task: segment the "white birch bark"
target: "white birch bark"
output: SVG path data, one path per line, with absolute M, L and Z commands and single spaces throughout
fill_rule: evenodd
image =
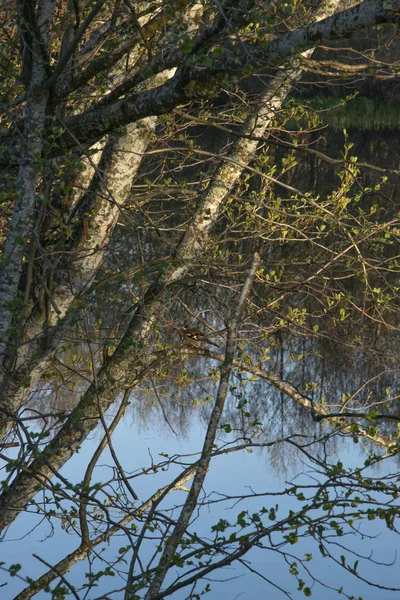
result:
M 44 370 L 48 367 L 65 331 L 67 313 L 76 299 L 80 297 L 90 285 L 103 259 L 105 245 L 110 238 L 119 216 L 129 195 L 132 183 L 137 173 L 146 148 L 154 134 L 157 121 L 157 117 L 148 117 L 137 123 L 129 124 L 123 134 L 117 134 L 103 153 L 104 158 L 103 165 L 96 171 L 97 183 L 93 190 L 87 192 L 89 202 L 87 208 L 93 214 L 86 229 L 82 220 L 79 225 L 80 230 L 75 237 L 73 249 L 60 270 L 63 279 L 52 294 L 52 300 L 48 308 L 48 317 L 45 346 L 42 341 L 43 316 L 33 311 L 24 327 L 24 342 L 19 350 L 15 368 L 12 373 L 4 372 L 1 379 L 0 392 L 0 439 L 4 439 L 12 424 L 12 417 L 27 399 L 33 388 L 37 385 Z M 198 4 L 194 4 L 184 17 L 189 31 L 193 31 L 197 26 L 199 12 L 203 8 Z M 158 86 L 171 78 L 176 73 L 174 68 L 157 74 L 141 87 Z M 87 182 L 95 164 L 90 160 L 78 179 L 82 182 Z M 135 62 L 137 56 L 132 56 L 130 61 Z
M 14 338 L 15 334 L 11 331 L 13 320 L 20 309 L 17 299 L 18 288 L 22 272 L 22 259 L 30 226 L 34 212 L 36 184 L 44 141 L 43 132 L 45 122 L 48 97 L 48 92 L 41 89 L 48 75 L 41 45 L 46 43 L 48 38 L 48 31 L 54 11 L 55 0 L 41 0 L 37 13 L 37 26 L 42 40 L 37 39 L 37 34 L 32 36 L 32 72 L 26 102 L 23 138 L 16 184 L 16 200 L 13 211 L 12 219 L 5 243 L 2 269 L 0 273 L 0 372 L 5 361 L 8 342 Z
M 226 57 L 218 68 L 178 71 L 176 77 L 156 89 L 133 95 L 104 107 L 93 109 L 83 114 L 66 119 L 65 125 L 82 144 L 98 137 L 111 130 L 150 115 L 159 115 L 167 113 L 179 105 L 196 98 L 209 97 L 217 94 L 219 90 L 221 74 L 232 72 L 239 76 L 237 64 L 242 57 L 244 63 L 251 65 L 255 69 L 267 65 L 279 66 L 291 58 L 325 41 L 348 37 L 358 30 L 386 22 L 396 22 L 400 13 L 400 0 L 368 0 L 346 10 L 323 18 L 320 22 L 309 25 L 288 33 L 273 41 L 266 48 L 238 44 L 237 55 L 233 55 L 232 62 Z M 67 133 L 63 142 L 68 148 L 72 145 Z M 331 10 L 329 3 L 325 11 Z
M 210 231 L 226 199 L 238 181 L 243 171 L 256 155 L 258 141 L 242 137 L 236 141 L 228 155 L 229 161 L 223 160 L 209 186 L 201 198 L 194 218 L 177 248 L 174 261 L 144 296 L 142 303 L 131 320 L 123 339 L 113 354 L 97 375 L 97 385 L 91 385 L 71 416 L 42 454 L 29 465 L 28 472 L 21 471 L 7 491 L 0 496 L 0 531 L 12 522 L 37 490 L 39 479 L 44 486 L 46 481 L 65 464 L 97 424 L 99 416 L 97 402 L 101 400 L 103 413 L 111 405 L 119 391 L 141 377 L 151 359 L 144 356 L 143 350 L 167 301 L 169 287 L 187 274 L 195 260 L 203 249 Z M 291 87 L 293 69 L 275 78 L 262 96 L 258 106 L 249 117 L 243 128 L 244 135 L 263 136 Z
M 80 297 L 90 285 L 103 259 L 105 248 L 129 195 L 133 179 L 136 175 L 146 149 L 154 133 L 157 119 L 150 117 L 137 124 L 129 125 L 126 132 L 116 137 L 107 150 L 106 163 L 90 200 L 92 215 L 87 229 L 81 221 L 80 229 L 72 252 L 60 270 L 63 279 L 52 294 L 52 302 L 49 306 L 47 338 L 47 345 L 42 344 L 43 316 L 34 312 L 28 320 L 24 329 L 24 343 L 19 349 L 16 369 L 9 375 L 5 371 L 0 390 L 0 413 L 10 415 L 17 412 L 39 381 L 42 373 L 48 367 L 64 333 L 67 313 L 76 299 Z M 3 439 L 13 422 L 4 419 L 0 424 L 0 439 Z
M 219 93 L 221 73 L 233 72 L 240 77 L 237 65 L 240 60 L 256 69 L 266 65 L 279 66 L 291 58 L 325 41 L 349 37 L 356 31 L 382 23 L 397 21 L 400 13 L 400 0 L 367 0 L 358 5 L 323 19 L 320 23 L 314 23 L 290 32 L 271 42 L 267 47 L 251 46 L 241 43 L 236 48 L 237 54 L 233 56 L 232 63 L 228 58 L 224 58 L 219 67 L 200 69 L 180 70 L 174 78 L 156 89 L 132 95 L 106 106 L 97 107 L 93 106 L 88 112 L 65 119 L 66 133 L 60 137 L 60 144 L 63 149 L 75 146 L 74 138 L 82 144 L 89 143 L 120 127 L 147 117 L 165 114 L 180 105 L 195 98 L 208 98 Z M 15 149 L 15 140 L 8 138 L 3 141 L 9 150 L 0 152 L 0 165 L 8 167 L 12 161 L 10 157 Z M 54 152 L 58 150 L 54 144 Z M 327 10 L 331 10 L 328 3 Z
M 158 503 L 165 496 L 172 491 L 182 489 L 185 483 L 193 477 L 195 472 L 193 467 L 189 467 L 170 484 L 160 489 L 146 501 L 117 523 L 107 527 L 106 531 L 91 539 L 88 544 L 82 544 L 55 565 L 55 568 L 48 571 L 41 576 L 16 596 L 13 600 L 27 600 L 31 598 L 61 575 L 68 573 L 75 564 L 86 559 L 90 550 L 101 544 L 109 541 L 113 535 L 119 534 L 123 528 L 133 521 L 139 518 L 154 505 Z
M 15 518 L 37 491 L 38 479 L 44 486 L 47 479 L 63 466 L 90 432 L 95 428 L 99 417 L 97 402 L 101 400 L 103 412 L 107 410 L 114 400 L 118 392 L 138 380 L 149 366 L 149 357 L 145 357 L 143 350 L 167 301 L 169 286 L 186 275 L 203 248 L 204 244 L 224 202 L 236 184 L 243 171 L 255 156 L 258 143 L 254 140 L 241 138 L 234 144 L 226 162 L 222 162 L 208 188 L 200 200 L 199 206 L 194 218 L 177 249 L 173 263 L 158 279 L 145 295 L 141 304 L 133 317 L 122 341 L 112 356 L 98 374 L 97 385 L 92 384 L 71 416 L 42 454 L 29 465 L 29 472 L 21 471 L 9 488 L 8 493 L 3 493 L 0 498 L 0 529 L 4 529 Z M 257 108 L 248 119 L 243 129 L 244 135 L 264 136 L 276 110 L 280 107 L 291 88 L 292 82 L 301 76 L 301 63 L 296 59 L 286 72 L 280 71 L 263 95 Z

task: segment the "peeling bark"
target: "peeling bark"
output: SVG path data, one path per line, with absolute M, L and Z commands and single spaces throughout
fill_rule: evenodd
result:
M 9 491 L 0 495 L 0 530 L 12 522 L 37 490 L 37 478 L 44 482 L 65 464 L 87 436 L 96 427 L 99 417 L 97 402 L 101 400 L 103 413 L 110 407 L 119 391 L 141 379 L 151 359 L 145 356 L 143 350 L 168 300 L 170 286 L 178 281 L 188 273 L 193 263 L 202 251 L 210 231 L 225 201 L 237 183 L 245 168 L 255 156 L 259 141 L 242 137 L 236 141 L 228 155 L 229 161 L 222 161 L 209 186 L 200 199 L 195 216 L 178 246 L 172 264 L 158 278 L 153 286 L 148 290 L 133 317 L 121 342 L 114 353 L 100 370 L 97 376 L 97 385 L 91 385 L 68 420 L 40 457 L 29 464 L 29 472 L 21 472 L 10 486 Z M 291 87 L 292 75 L 300 71 L 289 70 L 273 80 L 271 85 L 262 96 L 259 105 L 248 118 L 243 128 L 243 135 L 263 136 Z
M 35 190 L 44 142 L 43 129 L 45 123 L 48 98 L 48 92 L 41 89 L 47 77 L 48 67 L 44 62 L 41 44 L 47 40 L 49 28 L 55 6 L 54 0 L 42 0 L 39 6 L 37 16 L 37 25 L 41 39 L 38 39 L 38 33 L 32 37 L 32 70 L 27 98 L 22 145 L 15 191 L 16 197 L 13 214 L 4 249 L 3 265 L 0 274 L 0 371 L 4 364 L 8 344 L 15 340 L 16 332 L 12 330 L 12 322 L 21 307 L 17 297 L 18 288 L 22 271 L 22 260 L 35 206 Z
M 3 493 L 0 498 L 1 529 L 11 523 L 34 495 L 39 487 L 46 485 L 46 480 L 61 468 L 96 425 L 99 417 L 97 401 L 101 400 L 103 412 L 112 404 L 118 392 L 139 379 L 150 365 L 143 349 L 167 301 L 170 287 L 188 273 L 193 263 L 201 253 L 210 230 L 216 219 L 225 200 L 236 184 L 243 171 L 254 157 L 257 149 L 257 141 L 241 138 L 233 147 L 228 156 L 229 162 L 223 161 L 205 193 L 201 197 L 198 210 L 176 251 L 173 263 L 158 279 L 145 295 L 141 304 L 132 318 L 125 336 L 113 355 L 99 372 L 96 384 L 91 385 L 71 417 L 41 455 L 16 476 L 7 493 Z M 195 90 L 189 88 L 190 80 L 181 71 L 172 80 L 156 89 L 117 102 L 108 107 L 66 120 L 69 128 L 81 142 L 95 138 L 116 127 L 150 115 L 160 114 L 193 97 L 201 97 L 201 86 Z M 400 10 L 400 0 L 382 0 L 378 2 L 367 2 L 355 9 L 327 19 L 319 28 L 313 25 L 287 35 L 274 42 L 265 50 L 259 49 L 254 56 L 257 64 L 272 61 L 277 64 L 323 40 L 381 22 L 395 20 Z M 262 98 L 256 111 L 250 116 L 243 129 L 243 134 L 263 137 L 276 111 L 291 88 L 291 80 L 298 78 L 301 71 L 301 59 L 293 59 L 286 73 L 279 71 Z M 192 81 L 203 82 L 207 76 L 207 72 L 195 77 Z M 287 42 L 291 34 L 293 43 L 297 40 L 297 45 L 289 47 Z
M 48 367 L 53 355 L 61 340 L 66 326 L 65 318 L 74 301 L 81 296 L 90 285 L 103 259 L 105 245 L 115 226 L 121 211 L 129 195 L 133 178 L 137 172 L 145 150 L 155 130 L 156 118 L 149 118 L 138 124 L 130 125 L 126 133 L 115 137 L 106 150 L 105 164 L 101 165 L 98 179 L 95 183 L 94 190 L 87 193 L 87 203 L 93 215 L 88 228 L 84 229 L 83 220 L 79 221 L 79 226 L 72 252 L 67 255 L 67 260 L 59 271 L 64 280 L 58 282 L 53 297 L 53 304 L 49 306 L 48 324 L 49 328 L 46 333 L 47 343 L 44 348 L 42 340 L 43 316 L 39 311 L 34 311 L 24 327 L 24 342 L 19 351 L 16 369 L 10 374 L 5 373 L 0 392 L 0 411 L 8 415 L 15 413 L 26 400 L 30 392 L 38 382 L 43 371 Z M 3 438 L 11 424 L 4 420 L 0 425 L 0 434 Z
M 85 143 L 126 124 L 148 116 L 161 115 L 186 102 L 196 98 L 215 96 L 219 92 L 221 74 L 232 72 L 239 76 L 238 64 L 248 63 L 255 68 L 265 65 L 273 65 L 277 67 L 290 58 L 314 47 L 324 41 L 349 37 L 355 31 L 381 23 L 397 21 L 400 14 L 400 0 L 377 0 L 362 3 L 352 8 L 325 18 L 319 23 L 314 23 L 289 33 L 273 41 L 265 48 L 239 45 L 237 54 L 231 62 L 225 57 L 220 67 L 202 70 L 190 69 L 179 70 L 172 80 L 154 90 L 134 95 L 97 110 L 96 106 L 88 112 L 65 120 L 66 133 L 62 137 L 62 143 L 69 147 L 74 145 L 68 134 L 69 130 L 81 143 Z

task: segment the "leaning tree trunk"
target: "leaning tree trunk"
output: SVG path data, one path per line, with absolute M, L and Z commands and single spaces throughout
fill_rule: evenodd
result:
M 222 161 L 207 189 L 199 201 L 198 207 L 191 223 L 177 247 L 173 261 L 146 293 L 132 319 L 122 340 L 114 353 L 97 373 L 96 382 L 91 385 L 68 420 L 42 453 L 17 476 L 7 491 L 0 496 L 0 531 L 12 522 L 36 493 L 39 487 L 46 485 L 46 480 L 52 477 L 70 458 L 97 424 L 99 417 L 99 403 L 104 413 L 114 401 L 119 392 L 126 387 L 131 387 L 142 377 L 156 356 L 146 356 L 144 348 L 168 300 L 170 287 L 187 275 L 196 259 L 202 252 L 206 241 L 224 203 L 247 166 L 255 157 L 259 139 L 265 135 L 268 127 L 291 88 L 294 75 L 300 76 L 300 64 L 295 64 L 291 69 L 276 76 L 261 98 L 257 107 L 248 118 L 242 130 L 243 137 L 239 138 Z
M 104 256 L 104 251 L 130 193 L 132 182 L 136 176 L 146 149 L 154 134 L 157 121 L 157 117 L 148 117 L 136 123 L 128 124 L 124 133 L 114 134 L 106 146 L 99 165 L 91 160 L 79 177 L 80 184 L 87 188 L 87 192 L 78 201 L 76 197 L 71 200 L 79 205 L 74 213 L 73 237 L 64 259 L 51 268 L 57 267 L 58 282 L 48 305 L 45 323 L 42 311 L 34 308 L 26 322 L 22 334 L 23 342 L 10 368 L 3 371 L 0 381 L 0 441 L 5 437 L 15 421 L 17 413 L 39 381 L 42 374 L 50 364 L 68 326 L 74 306 L 91 284 Z M 161 85 L 173 76 L 176 68 L 160 71 L 140 86 L 141 90 Z M 190 7 L 183 18 L 190 32 L 195 29 L 200 6 L 196 5 L 194 9 Z M 45 324 L 47 340 L 43 344 L 43 329 Z M 152 26 L 163 17 L 159 15 L 153 19 Z M 130 63 L 134 64 L 137 56 L 131 54 Z M 149 20 L 149 16 L 145 16 L 142 24 Z M 55 248 L 55 254 L 65 248 Z M 90 213 L 90 222 L 85 216 Z
M 82 214 L 90 210 L 92 216 L 88 228 L 84 227 L 84 218 L 79 218 L 73 245 L 67 255 L 67 259 L 57 268 L 57 275 L 61 279 L 52 293 L 52 300 L 48 308 L 48 327 L 46 331 L 46 344 L 43 343 L 43 315 L 38 309 L 33 311 L 24 328 L 24 343 L 18 354 L 16 366 L 8 372 L 4 371 L 0 394 L 0 414 L 7 416 L 0 423 L 0 439 L 4 438 L 12 423 L 12 419 L 39 381 L 42 374 L 49 365 L 69 322 L 68 316 L 74 304 L 90 285 L 103 259 L 105 247 L 129 196 L 131 186 L 147 146 L 155 130 L 156 118 L 150 117 L 137 124 L 132 124 L 124 135 L 116 135 L 109 143 L 103 153 L 95 183 L 81 202 Z
M 203 249 L 211 228 L 215 222 L 226 199 L 238 181 L 243 171 L 255 156 L 259 139 L 264 135 L 277 110 L 282 104 L 293 84 L 301 75 L 301 58 L 297 58 L 286 64 L 286 70 L 278 71 L 262 96 L 257 107 L 245 123 L 242 133 L 246 136 L 239 139 L 222 161 L 207 190 L 200 199 L 198 208 L 192 221 L 176 250 L 172 263 L 158 278 L 153 286 L 147 291 L 134 315 L 122 340 L 115 352 L 97 374 L 96 382 L 91 385 L 68 420 L 42 453 L 19 473 L 7 491 L 0 496 L 0 531 L 16 518 L 40 487 L 46 485 L 46 480 L 52 477 L 69 459 L 87 436 L 97 425 L 100 412 L 106 411 L 116 398 L 118 392 L 138 381 L 151 366 L 151 361 L 158 357 L 145 355 L 144 348 L 168 299 L 171 285 L 181 280 L 190 270 L 194 262 Z M 331 1 L 328 8 L 334 11 L 338 4 Z M 326 16 L 325 9 L 317 17 L 322 18 Z M 339 29 L 342 24 L 339 19 Z

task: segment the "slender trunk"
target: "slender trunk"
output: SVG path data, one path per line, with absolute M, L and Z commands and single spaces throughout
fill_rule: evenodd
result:
M 85 224 L 83 218 L 79 223 L 73 251 L 67 255 L 68 259 L 57 272 L 63 277 L 52 294 L 52 301 L 48 306 L 47 317 L 46 344 L 43 343 L 43 314 L 38 310 L 33 311 L 24 328 L 24 343 L 19 350 L 16 368 L 9 373 L 4 373 L 0 393 L 0 413 L 9 416 L 17 412 L 39 380 L 42 373 L 48 366 L 61 340 L 68 321 L 67 313 L 72 307 L 75 300 L 80 297 L 91 283 L 103 259 L 105 245 L 113 230 L 129 194 L 133 178 L 137 172 L 145 150 L 155 129 L 156 118 L 149 118 L 140 123 L 129 126 L 126 134 L 116 137 L 105 151 L 106 157 L 99 169 L 101 175 L 93 192 L 88 192 L 87 205 L 91 205 L 93 213 L 89 223 Z M 8 420 L 0 422 L 0 439 L 6 434 L 11 424 Z
M 195 216 L 177 248 L 173 262 L 160 276 L 144 296 L 140 306 L 132 318 L 124 337 L 114 353 L 98 373 L 97 385 L 92 384 L 84 395 L 69 419 L 39 457 L 29 465 L 29 472 L 20 471 L 8 490 L 0 496 L 0 531 L 13 521 L 37 491 L 39 478 L 43 487 L 46 480 L 61 468 L 96 426 L 99 418 L 98 402 L 102 403 L 102 412 L 106 411 L 113 402 L 119 391 L 133 384 L 149 366 L 149 361 L 143 351 L 168 300 L 169 287 L 187 274 L 202 251 L 211 229 L 217 218 L 225 200 L 234 188 L 245 168 L 254 158 L 258 144 L 258 140 L 242 137 L 235 142 L 225 161 L 221 163 L 209 186 L 201 198 Z M 296 80 L 301 77 L 301 59 L 297 58 L 287 65 L 286 71 L 279 71 L 260 99 L 258 106 L 248 118 L 243 128 L 243 134 L 257 138 L 265 135 L 268 127 Z M 317 14 L 318 20 L 327 16 L 326 10 L 334 11 L 338 4 L 331 0 L 327 9 L 323 8 Z M 308 56 L 312 49 L 303 54 Z
M 34 309 L 24 325 L 23 340 L 12 369 L 4 371 L 0 381 L 0 440 L 4 439 L 13 423 L 13 418 L 38 383 L 43 372 L 49 365 L 68 325 L 69 317 L 75 303 L 90 285 L 103 259 L 105 247 L 111 236 L 131 189 L 132 182 L 137 173 L 145 151 L 154 134 L 157 121 L 157 117 L 147 117 L 139 122 L 129 124 L 123 134 L 114 134 L 103 152 L 101 162 L 95 173 L 91 185 L 87 186 L 92 167 L 96 167 L 92 162 L 79 177 L 88 188 L 74 215 L 74 234 L 65 259 L 57 265 L 51 265 L 58 278 L 55 290 L 51 292 L 51 299 L 47 298 L 45 341 L 43 338 L 44 315 L 42 310 Z M 161 71 L 141 85 L 142 89 L 163 84 L 175 74 L 175 69 Z M 197 5 L 193 11 L 191 7 L 183 18 L 189 31 L 195 29 L 199 9 Z M 135 64 L 137 57 L 134 53 L 129 60 Z
M 22 300 L 17 296 L 22 270 L 22 262 L 31 223 L 34 215 L 36 194 L 35 193 L 44 142 L 43 131 L 45 123 L 48 98 L 48 90 L 41 90 L 48 75 L 48 67 L 43 56 L 44 50 L 43 46 L 47 38 L 48 28 L 52 18 L 55 4 L 54 0 L 42 0 L 37 11 L 37 31 L 31 23 L 31 42 L 32 48 L 25 48 L 25 53 L 29 50 L 31 69 L 29 87 L 27 95 L 22 146 L 16 183 L 16 199 L 11 222 L 4 248 L 3 266 L 0 273 L 0 369 L 4 366 L 10 344 L 17 341 L 17 331 L 13 326 L 21 312 Z
M 255 278 L 260 261 L 260 257 L 256 254 L 242 290 L 236 309 L 228 325 L 228 334 L 224 361 L 220 369 L 221 375 L 214 407 L 208 425 L 201 456 L 197 466 L 193 482 L 176 524 L 169 538 L 164 541 L 164 549 L 154 576 L 150 584 L 144 600 L 152 600 L 158 593 L 169 569 L 174 555 L 188 526 L 196 506 L 210 463 L 220 420 L 224 407 L 229 388 L 229 382 L 233 366 L 237 343 L 237 332 L 241 314 Z M 127 600 L 131 596 L 126 594 Z
M 124 337 L 114 353 L 98 373 L 97 383 L 90 386 L 69 419 L 39 457 L 33 461 L 25 471 L 21 471 L 10 486 L 9 490 L 0 496 L 0 531 L 13 521 L 37 491 L 38 487 L 45 486 L 47 478 L 51 478 L 69 459 L 91 431 L 96 427 L 99 417 L 97 402 L 101 400 L 103 412 L 107 410 L 121 390 L 132 385 L 148 366 L 149 358 L 145 356 L 143 350 L 168 300 L 170 286 L 186 275 L 203 249 L 212 226 L 215 222 L 224 203 L 246 167 L 256 155 L 258 140 L 243 138 L 238 139 L 227 156 L 221 163 L 209 186 L 201 198 L 194 218 L 178 246 L 171 266 L 164 271 L 145 295 L 140 306 L 132 318 Z M 290 82 L 282 72 L 280 77 L 275 78 L 268 89 L 263 95 L 258 106 L 248 118 L 243 129 L 243 134 L 262 137 L 290 88 Z

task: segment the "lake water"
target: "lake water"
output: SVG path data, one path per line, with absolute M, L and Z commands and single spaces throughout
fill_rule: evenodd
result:
M 340 461 L 350 469 L 362 468 L 372 450 L 369 444 L 356 443 L 336 430 L 334 437 L 328 424 L 313 421 L 310 412 L 262 382 L 246 381 L 243 374 L 236 373 L 234 390 L 222 418 L 217 447 L 246 441 L 248 449 L 214 457 L 190 529 L 206 542 L 215 543 L 216 532 L 212 528 L 222 519 L 234 525 L 265 509 L 275 508 L 278 520 L 310 501 L 297 499 L 287 491 L 295 485 L 315 486 L 302 491 L 312 499 L 317 487 L 326 481 L 325 468 Z M 241 354 L 244 358 L 249 336 L 253 336 L 253 352 L 266 366 L 320 402 L 326 398 L 335 413 L 346 399 L 354 397 L 357 410 L 389 395 L 394 398 L 393 414 L 398 410 L 398 362 L 397 313 L 390 311 L 387 334 L 375 321 L 367 328 L 360 316 L 348 329 L 346 311 L 334 329 L 320 306 L 313 303 L 312 289 L 297 297 L 294 293 L 311 263 L 302 262 L 304 245 L 290 245 L 284 238 L 273 243 L 273 251 L 264 257 L 267 269 L 277 269 L 283 261 L 289 273 L 281 285 L 288 288 L 288 308 L 299 311 L 307 299 L 311 315 L 320 314 L 320 340 L 315 347 L 311 329 L 302 331 L 300 321 L 292 327 L 296 335 L 286 336 L 289 324 L 280 324 L 280 314 L 255 312 L 261 318 L 243 334 Z M 210 590 L 201 598 L 237 600 L 304 598 L 308 587 L 316 600 L 330 600 L 347 596 L 367 600 L 397 600 L 400 596 L 400 574 L 397 558 L 400 537 L 379 518 L 354 523 L 354 530 L 344 528 L 344 536 L 331 536 L 329 550 L 334 558 L 323 557 L 318 542 L 307 536 L 293 545 L 285 543 L 281 532 L 274 532 L 235 564 L 214 572 L 194 590 L 190 587 L 172 593 L 174 600 L 197 597 L 210 583 Z M 199 360 L 179 363 L 170 379 L 154 376 L 158 397 L 151 385 L 133 394 L 129 411 L 113 435 L 113 445 L 124 472 L 135 476 L 129 481 L 142 503 L 199 457 L 216 388 L 215 379 L 208 369 L 218 366 Z M 0 546 L 0 561 L 5 563 L 0 573 L 0 600 L 12 600 L 27 585 L 20 577 L 35 579 L 48 569 L 35 555 L 53 566 L 81 543 L 76 515 L 72 524 L 53 517 L 50 522 L 33 511 L 21 515 L 9 529 Z M 65 576 L 80 600 L 94 600 L 107 595 L 110 599 L 123 600 L 131 553 L 128 549 L 124 561 L 114 565 L 119 549 L 134 543 L 145 522 L 137 520 L 138 531 L 128 530 L 97 546 L 89 559 L 77 564 Z M 161 343 L 174 347 L 183 343 L 171 324 L 182 324 L 189 314 L 202 315 L 217 331 L 221 326 L 221 288 L 213 287 L 202 306 L 196 289 L 189 300 L 183 292 L 179 298 L 190 306 L 191 313 L 176 305 L 165 310 L 159 331 Z M 116 480 L 116 468 L 108 449 L 98 461 L 91 481 L 105 484 L 99 497 L 104 501 L 108 492 L 117 508 L 111 512 L 116 521 L 132 504 L 121 480 Z M 105 300 L 106 308 L 98 311 L 103 321 L 103 343 L 138 288 L 119 283 Z M 88 462 L 103 435 L 100 426 L 62 470 L 62 475 L 74 484 L 82 481 Z M 355 152 L 360 156 L 363 145 L 370 161 L 384 142 L 382 165 L 398 164 L 397 131 L 378 139 L 359 138 Z M 133 266 L 139 255 L 127 227 L 116 235 L 116 271 Z M 182 490 L 170 492 L 157 509 L 158 524 L 164 533 L 171 518 L 176 518 L 188 492 Z M 74 379 L 64 381 L 72 374 L 64 369 L 64 379 L 56 393 L 63 409 L 72 408 L 77 400 Z M 371 477 L 383 480 L 391 475 L 395 484 L 399 475 L 399 458 L 391 457 L 370 469 Z M 139 570 L 158 558 L 156 530 L 141 544 Z M 86 573 L 105 568 L 97 554 L 107 562 L 115 575 L 102 577 L 97 588 L 82 589 Z M 86 358 L 66 360 L 65 354 L 81 354 L 72 334 L 63 359 L 90 379 Z M 333 175 L 326 169 L 315 169 L 315 182 L 322 195 L 331 191 Z M 54 505 L 50 492 L 38 494 L 36 502 L 45 502 L 59 514 L 75 505 L 68 500 Z M 262 450 L 250 448 L 248 442 L 265 443 L 288 438 L 303 445 L 309 457 L 287 441 Z M 343 135 L 331 138 L 326 152 L 335 157 L 342 150 Z M 186 570 L 177 566 L 170 574 L 163 587 L 176 583 Z M 107 527 L 99 517 L 91 525 L 91 535 Z M 322 271 L 320 283 L 322 297 L 331 273 Z M 13 578 L 4 570 L 14 563 L 23 567 Z M 342 288 L 354 301 L 358 292 L 348 283 Z M 258 297 L 261 309 L 270 291 L 267 284 Z M 263 356 L 263 344 L 271 343 L 271 362 Z M 346 566 L 357 567 L 358 579 L 341 565 L 343 555 Z M 294 573 L 297 567 L 305 586 L 301 590 Z M 90 299 L 95 312 L 100 301 L 94 292 Z M 48 592 L 39 592 L 37 599 L 52 598 Z M 385 286 L 390 287 L 389 273 L 384 270 Z M 343 496 L 343 485 L 330 491 Z M 166 250 L 156 248 L 155 256 L 165 256 Z M 297 279 L 289 279 L 293 263 Z M 279 332 L 266 340 L 276 324 Z M 229 527 L 219 534 L 229 536 L 233 529 Z M 45 382 L 45 387 L 58 386 L 60 382 Z M 227 292 L 226 307 L 231 307 L 232 299 Z M 312 511 L 315 521 L 323 512 Z M 126 306 L 118 306 L 124 293 Z M 394 186 L 389 198 L 398 197 Z M 88 382 L 80 380 L 82 391 Z M 300 169 L 299 180 L 307 174 Z M 7 456 L 17 456 L 11 448 Z M 218 313 L 219 323 L 211 322 Z M 174 463 L 166 458 L 177 455 Z M 342 274 L 333 272 L 339 282 Z M 46 401 L 36 408 L 46 408 Z M 381 587 L 371 587 L 368 580 Z M 396 498 L 391 505 L 398 509 Z M 271 523 L 266 515 L 264 525 Z
M 215 458 L 207 477 L 202 498 L 202 510 L 196 513 L 190 529 L 212 539 L 210 527 L 222 519 L 235 523 L 240 512 L 244 509 L 250 513 L 279 504 L 278 515 L 282 516 L 299 507 L 300 503 L 291 497 L 278 495 L 292 482 L 310 483 L 317 475 L 314 466 L 286 451 L 283 444 L 278 449 L 233 453 Z M 304 597 L 303 591 L 298 591 L 296 579 L 289 574 L 289 566 L 281 554 L 279 545 L 273 550 L 270 542 L 279 539 L 264 540 L 265 548 L 254 549 L 244 558 L 243 563 L 224 568 L 212 574 L 209 580 L 211 591 L 204 596 L 211 599 L 224 598 L 250 600 L 266 597 L 278 600 L 288 597 L 282 590 L 287 591 L 296 600 Z M 128 414 L 124 422 L 119 425 L 113 437 L 114 447 L 126 472 L 132 472 L 144 465 L 148 467 L 162 459 L 161 454 L 180 455 L 182 462 L 191 462 L 201 447 L 205 431 L 205 419 L 192 418 L 184 431 L 175 436 L 157 413 L 146 425 L 135 426 L 133 416 Z M 20 563 L 23 567 L 19 574 L 35 578 L 48 569 L 31 555 L 35 554 L 53 565 L 78 545 L 78 536 L 61 528 L 41 521 L 36 515 L 23 515 L 10 528 L 0 548 L 1 560 L 7 564 Z M 306 564 L 317 579 L 335 588 L 342 584 L 348 594 L 368 600 L 393 600 L 398 597 L 398 593 L 370 587 L 327 558 L 323 558 L 315 541 L 305 539 L 289 548 L 295 561 L 295 556 L 303 558 L 308 553 L 312 554 L 312 560 Z M 365 537 L 337 538 L 336 543 L 344 543 L 355 552 L 387 564 L 395 562 L 399 539 L 396 533 L 388 530 L 380 519 L 361 524 Z M 361 576 L 387 587 L 400 587 L 399 563 L 385 567 L 360 559 L 358 571 Z M 62 474 L 73 482 L 78 482 L 82 479 L 85 467 L 100 440 L 100 431 L 96 430 L 92 438 L 84 443 L 81 450 L 63 470 Z M 131 482 L 140 499 L 144 500 L 172 479 L 173 471 L 179 472 L 180 467 L 171 467 L 167 470 L 141 476 Z M 333 457 L 339 453 L 344 466 L 353 467 L 363 464 L 367 454 L 361 446 L 348 439 L 341 439 L 333 448 Z M 122 599 L 124 583 L 124 573 L 111 577 L 103 577 L 97 589 L 91 590 L 87 596 L 81 591 L 78 598 L 100 598 L 106 593 L 111 598 Z M 1 590 L 1 598 L 10 599 L 26 586 L 18 577 L 9 577 L 2 573 L 1 582 L 6 584 Z M 303 572 L 306 586 L 310 586 L 313 598 L 330 600 L 338 597 L 337 591 L 316 584 Z M 93 479 L 104 482 L 110 478 L 112 460 L 107 450 L 101 458 Z M 120 547 L 126 545 L 127 539 L 122 535 L 97 549 L 104 548 L 102 555 L 112 561 Z M 372 475 L 381 477 L 398 471 L 398 458 L 392 457 L 374 468 Z M 85 562 L 77 564 L 66 577 L 71 584 L 80 586 L 90 566 Z M 183 502 L 185 491 L 176 491 L 171 493 L 163 505 L 165 514 L 169 514 L 168 509 Z M 154 552 L 154 542 L 150 542 L 143 550 L 143 562 Z M 348 555 L 339 546 L 331 548 L 340 563 L 342 553 Z M 175 593 L 173 597 L 179 599 L 190 597 L 187 589 Z M 224 434 L 218 441 L 220 448 L 234 436 Z M 40 599 L 50 597 L 48 593 L 42 592 L 35 596 Z M 179 569 L 175 569 L 166 583 L 171 583 Z M 349 563 L 353 564 L 358 556 L 353 556 Z M 120 565 L 125 572 L 128 565 Z M 316 445 L 310 451 L 317 452 Z

